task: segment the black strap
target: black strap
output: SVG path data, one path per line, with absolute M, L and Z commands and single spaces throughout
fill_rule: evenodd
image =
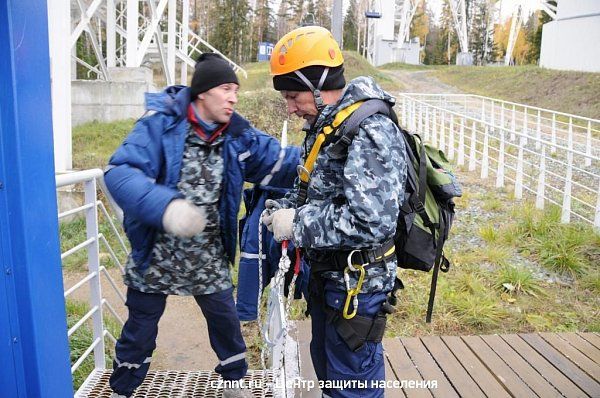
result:
M 301 180 L 299 180 L 299 186 L 296 203 L 296 208 L 298 208 L 302 206 L 306 203 L 307 197 L 308 187 L 308 183 Z
M 444 261 L 444 268 L 442 268 L 443 272 L 447 272 L 450 266 L 448 261 L 443 254 L 442 245 L 444 237 L 444 230 L 446 225 L 446 221 L 443 214 L 440 209 L 439 213 L 440 227 L 438 239 L 436 245 L 436 257 L 434 263 L 433 271 L 428 304 L 426 318 L 426 322 L 429 323 L 431 322 L 432 313 L 433 309 L 436 291 L 438 274 L 441 268 L 442 258 Z
M 373 249 L 365 249 L 356 251 L 350 250 L 306 250 L 305 255 L 310 264 L 311 268 L 318 272 L 329 271 L 341 271 L 345 269 L 348 264 L 348 257 L 352 252 L 352 263 L 357 264 L 364 265 L 366 269 L 381 265 L 390 259 L 396 257 L 395 250 L 386 255 L 391 249 L 395 247 L 395 243 L 393 237 L 382 245 Z

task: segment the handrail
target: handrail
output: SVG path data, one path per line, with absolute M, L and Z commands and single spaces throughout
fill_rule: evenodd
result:
M 571 152 L 582 157 L 592 157 L 593 160 L 600 160 L 600 157 L 599 157 L 582 152 L 539 138 L 526 134 L 519 130 L 512 130 L 507 127 L 493 124 L 489 121 L 483 120 L 474 116 L 466 115 L 456 111 L 449 110 L 443 107 L 432 105 L 422 101 L 411 99 L 411 101 L 420 104 L 447 114 L 453 115 L 471 121 L 487 125 L 496 129 L 502 130 L 523 138 L 537 142 L 563 150 Z M 406 95 L 401 93 L 400 96 L 404 96 Z
M 85 182 L 102 177 L 103 173 L 102 169 L 90 169 L 88 170 L 78 171 L 55 175 L 56 184 L 57 188 L 63 187 L 69 185 L 73 185 L 79 183 Z
M 548 109 L 505 100 L 473 94 L 449 93 L 435 94 L 437 93 L 424 93 L 402 92 L 401 95 L 414 96 L 430 96 L 459 97 L 464 97 L 477 98 L 487 100 L 492 100 L 496 102 L 503 102 L 507 104 L 519 106 L 542 111 L 546 112 L 555 113 L 563 116 L 576 118 L 597 123 L 600 123 L 600 120 L 579 115 L 572 114 L 564 112 L 552 110 Z
M 480 179 L 487 179 L 491 173 L 496 173 L 496 187 L 504 187 L 505 180 L 514 181 L 515 198 L 521 198 L 524 192 L 532 192 L 536 197 L 536 207 L 543 208 L 545 202 L 558 203 L 562 206 L 561 222 L 569 222 L 572 215 L 600 230 L 600 153 L 590 136 L 592 123 L 600 125 L 600 120 L 569 115 L 569 129 L 555 130 L 556 125 L 540 124 L 541 117 L 531 118 L 537 123 L 534 129 L 530 128 L 525 114 L 531 107 L 519 104 L 523 109 L 514 108 L 505 114 L 485 113 L 485 105 L 479 110 L 470 109 L 466 103 L 457 105 L 451 98 L 484 98 L 489 101 L 493 99 L 465 94 L 407 94 L 401 93 L 399 97 L 401 112 L 400 119 L 405 127 L 420 134 L 424 139 L 446 151 L 450 160 L 454 160 L 456 151 L 459 165 L 464 165 L 468 159 L 468 171 L 474 171 L 479 167 L 481 171 Z M 574 136 L 573 119 L 591 120 L 587 125 L 587 136 L 583 140 L 581 134 Z M 435 97 L 436 101 L 427 100 Z
M 123 270 L 123 266 L 105 236 L 99 232 L 98 223 L 98 208 L 100 208 L 108 223 L 110 231 L 116 235 L 122 250 L 127 254 L 127 248 L 106 207 L 98 198 L 97 191 L 101 191 L 109 202 L 112 212 L 122 217 L 122 213 L 110 195 L 104 184 L 103 177 L 103 171 L 98 168 L 61 174 L 55 177 L 57 189 L 77 184 L 83 184 L 84 198 L 84 204 L 80 206 L 59 213 L 57 217 L 61 218 L 79 213 L 85 214 L 86 236 L 85 240 L 66 250 L 61 254 L 62 260 L 86 247 L 88 254 L 88 273 L 64 292 L 65 299 L 83 286 L 89 283 L 89 310 L 67 331 L 67 335 L 70 339 L 80 327 L 91 322 L 93 331 L 93 341 L 71 367 L 73 374 L 93 351 L 94 357 L 95 370 L 105 368 L 105 337 L 114 338 L 107 330 L 103 317 L 104 310 L 108 310 L 121 324 L 123 321 L 114 309 L 102 296 L 101 281 L 101 274 L 104 273 L 108 282 L 115 291 L 120 300 L 124 302 L 125 298 L 105 267 L 100 265 L 100 241 L 105 245 L 110 256 L 120 269 Z M 94 374 L 87 375 L 86 381 Z

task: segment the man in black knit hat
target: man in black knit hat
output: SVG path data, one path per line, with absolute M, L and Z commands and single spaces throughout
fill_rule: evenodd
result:
M 299 158 L 299 148 L 282 148 L 276 139 L 256 129 L 234 111 L 239 84 L 237 77 L 227 62 L 217 54 L 202 54 L 196 65 L 191 87 L 173 86 L 160 93 L 146 95 L 146 108 L 154 113 L 139 120 L 129 135 L 111 158 L 105 174 L 105 181 L 112 195 L 124 212 L 124 225 L 132 250 L 126 265 L 124 281 L 127 286 L 127 304 L 130 314 L 115 348 L 114 370 L 110 379 L 113 397 L 129 397 L 144 380 L 150 365 L 158 331 L 158 323 L 163 313 L 168 295 L 188 295 L 194 297 L 206 318 L 211 346 L 220 361 L 215 370 L 224 380 L 223 397 L 252 397 L 250 389 L 241 380 L 247 373 L 246 350 L 232 293 L 233 285 L 229 266 L 235 259 L 237 239 L 237 217 L 244 182 L 259 183 L 264 182 L 277 187 L 288 187 L 292 184 Z M 192 329 L 181 333 L 194 333 Z

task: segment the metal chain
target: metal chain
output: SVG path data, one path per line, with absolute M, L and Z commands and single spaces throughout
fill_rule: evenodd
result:
M 263 341 L 265 341 L 265 336 L 262 329 L 261 312 L 263 285 L 263 239 L 262 235 L 263 229 L 263 220 L 270 211 L 266 208 L 261 214 L 259 219 L 258 234 L 258 261 L 257 265 L 258 269 L 258 286 L 257 309 L 257 322 Z M 261 350 L 261 363 L 263 370 L 266 369 L 265 353 L 264 344 Z

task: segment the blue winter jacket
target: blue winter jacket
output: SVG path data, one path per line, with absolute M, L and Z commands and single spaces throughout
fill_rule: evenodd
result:
M 146 110 L 156 112 L 138 120 L 133 129 L 110 159 L 105 174 L 105 182 L 111 194 L 124 213 L 124 229 L 130 241 L 132 258 L 140 270 L 146 269 L 151 261 L 151 254 L 157 233 L 163 229 L 162 218 L 167 205 L 174 199 L 184 197 L 177 189 L 182 161 L 185 140 L 188 129 L 187 111 L 190 101 L 190 88 L 183 86 L 172 86 L 159 93 L 146 93 Z M 239 114 L 234 113 L 228 126 L 224 132 L 225 139 L 222 154 L 224 161 L 224 173 L 219 204 L 221 234 L 228 259 L 232 264 L 235 258 L 237 239 L 237 219 L 244 181 L 284 187 L 290 186 L 295 176 L 300 156 L 298 147 L 281 148 L 278 140 L 255 128 Z
M 274 240 L 272 232 L 267 231 L 266 226 L 260 224 L 260 216 L 265 208 L 265 200 L 270 199 L 281 199 L 289 189 L 287 189 L 256 185 L 252 188 L 245 189 L 243 196 L 246 214 L 240 221 L 240 255 L 238 273 L 238 282 L 236 307 L 240 321 L 249 321 L 257 319 L 259 279 L 259 260 L 258 227 L 262 228 L 262 250 L 263 260 L 260 264 L 262 272 L 262 290 L 268 285 L 278 269 L 282 252 L 281 244 Z M 300 272 L 297 278 L 294 298 L 299 299 L 303 296 L 308 297 L 307 291 L 309 272 L 308 266 L 302 260 Z M 293 264 L 295 259 L 295 249 L 291 241 L 287 253 Z M 286 279 L 286 291 L 290 281 Z

